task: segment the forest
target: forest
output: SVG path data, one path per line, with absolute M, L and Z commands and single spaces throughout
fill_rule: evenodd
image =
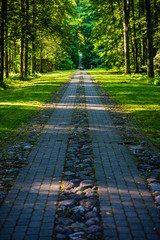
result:
M 20 79 L 25 79 L 29 75 L 39 72 L 44 72 L 58 70 L 62 70 L 77 69 L 79 65 L 79 55 L 82 54 L 82 64 L 85 69 L 96 68 L 103 68 L 110 69 L 115 67 L 119 70 L 129 74 L 133 72 L 137 73 L 142 72 L 146 72 L 148 77 L 153 77 L 160 74 L 160 0 L 117 0 L 115 1 L 107 0 L 13 0 L 0 0 L 0 23 L 1 27 L 0 32 L 0 83 L 1 87 L 5 88 L 5 79 L 14 74 L 18 74 Z

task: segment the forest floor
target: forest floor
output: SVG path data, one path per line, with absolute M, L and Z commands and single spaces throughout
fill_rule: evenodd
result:
M 1 163 L 3 173 L 1 173 L 1 200 L 2 205 L 0 210 L 1 222 L 0 226 L 1 230 L 0 239 L 48 239 L 65 240 L 84 239 L 89 240 L 93 239 L 102 240 L 111 238 L 116 239 L 138 240 L 139 239 L 158 240 L 160 235 L 159 207 L 160 203 L 160 161 L 159 154 L 129 119 L 127 114 L 123 112 L 110 95 L 90 76 L 83 71 L 77 71 L 73 77 L 46 103 L 40 115 L 32 119 L 32 123 L 27 125 L 10 147 L 7 152 L 2 154 Z M 154 195 L 156 205 L 153 200 Z M 5 194 L 8 189 L 9 193 Z

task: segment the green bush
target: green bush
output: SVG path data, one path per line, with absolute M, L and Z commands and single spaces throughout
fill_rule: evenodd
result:
M 160 52 L 158 52 L 154 58 L 154 64 L 155 70 L 160 76 Z

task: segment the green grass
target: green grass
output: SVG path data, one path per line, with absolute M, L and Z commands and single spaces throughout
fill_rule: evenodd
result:
M 158 77 L 154 80 L 152 79 L 148 79 L 145 75 L 139 74 L 127 76 L 117 73 L 113 71 L 100 70 L 96 69 L 97 70 L 89 70 L 90 74 L 113 96 L 114 96 L 119 104 L 122 108 L 137 125 L 146 136 L 150 139 L 152 143 L 160 149 L 160 85 L 157 84 L 160 80 Z
M 27 122 L 31 120 L 32 116 L 38 111 L 51 96 L 65 81 L 69 79 L 73 71 L 56 71 L 56 72 L 45 74 L 40 75 L 42 76 L 35 77 L 31 77 L 26 81 L 22 81 L 14 76 L 9 79 L 7 79 L 5 83 L 6 83 L 8 87 L 6 90 L 0 89 L 0 150 L 12 139 Z

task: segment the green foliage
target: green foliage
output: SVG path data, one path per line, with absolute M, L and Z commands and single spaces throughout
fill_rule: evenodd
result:
M 57 69 L 62 70 L 66 70 L 75 69 L 76 67 L 76 66 L 73 62 L 72 60 L 67 57 L 65 60 L 61 61 L 56 65 L 57 67 Z
M 75 5 L 74 1 L 63 0 L 59 1 L 51 0 L 52 1 L 44 0 L 35 0 L 29 1 L 29 6 L 28 15 L 27 12 L 26 1 L 12 0 L 7 1 L 8 6 L 7 11 L 7 15 L 5 25 L 5 43 L 8 48 L 9 60 L 9 72 L 15 72 L 15 73 L 20 71 L 20 56 L 21 38 L 25 39 L 24 40 L 24 45 L 27 40 L 29 44 L 29 50 L 28 73 L 32 72 L 31 71 L 31 58 L 34 52 L 36 64 L 38 66 L 40 66 L 40 55 L 42 50 L 43 62 L 50 62 L 55 66 L 62 58 L 62 62 L 65 59 L 67 50 L 72 38 L 72 33 L 70 30 L 70 22 L 69 20 L 72 15 L 74 15 L 74 9 Z M 22 12 L 21 6 L 21 1 L 24 5 Z M 32 46 L 32 42 L 34 44 L 34 51 L 32 47 Z M 46 64 L 44 64 L 44 69 L 45 71 Z M 39 68 L 37 71 L 41 70 Z
M 155 66 L 154 64 L 156 72 L 160 75 L 160 51 L 158 52 L 157 53 L 154 59 L 154 62 Z
M 116 66 L 120 68 L 124 65 L 124 53 L 123 26 L 123 22 L 122 1 L 101 0 L 89 0 L 95 18 L 94 27 L 91 35 L 94 46 L 98 53 L 101 62 L 103 62 L 102 66 L 108 68 L 108 66 Z M 146 71 L 147 65 L 147 35 L 146 22 L 145 1 L 134 0 L 130 2 L 130 6 L 129 29 L 129 37 L 130 41 L 129 45 L 130 51 L 130 57 L 131 67 L 132 71 L 135 71 L 135 50 L 137 47 L 137 56 L 138 54 L 137 62 L 140 71 Z M 155 56 L 160 49 L 160 33 L 159 29 L 160 17 L 159 13 L 160 9 L 160 0 L 156 1 L 151 1 L 153 29 L 153 34 L 154 52 Z M 137 46 L 135 46 L 135 40 Z

